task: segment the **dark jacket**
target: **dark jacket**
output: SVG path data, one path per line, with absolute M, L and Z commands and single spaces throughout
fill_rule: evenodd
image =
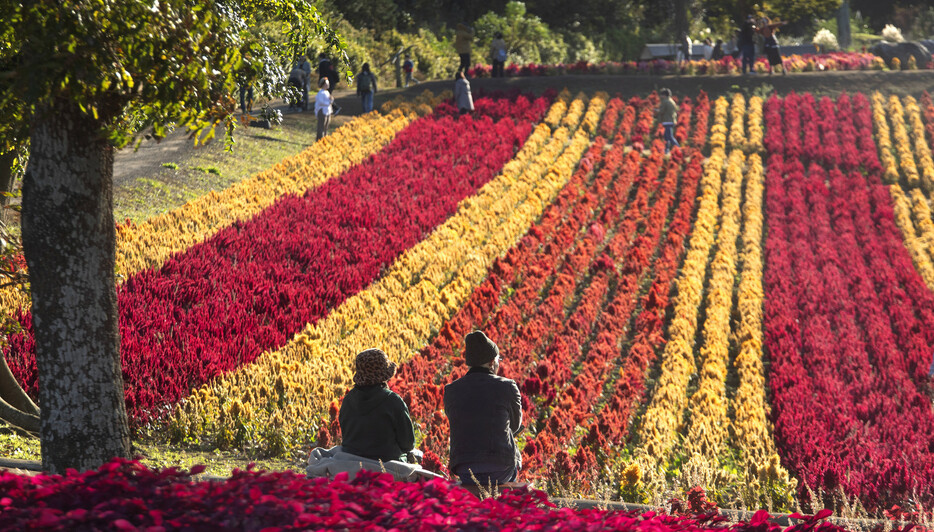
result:
M 512 380 L 495 375 L 489 368 L 473 367 L 467 374 L 446 386 L 444 390 L 444 408 L 450 424 L 450 458 L 449 469 L 453 471 L 461 464 L 502 464 L 504 468 L 521 467 L 521 457 L 513 436 L 520 431 L 522 424 L 521 396 L 516 383 Z
M 345 395 L 339 413 L 339 420 L 342 436 L 342 449 L 347 452 L 368 458 L 386 461 L 399 460 L 408 452 L 414 448 L 415 438 L 413 425 L 410 418 L 408 407 L 399 395 L 389 390 L 384 384 L 372 386 L 356 386 Z

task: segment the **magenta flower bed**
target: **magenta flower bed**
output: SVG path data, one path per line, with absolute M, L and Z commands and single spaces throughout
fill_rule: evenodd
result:
M 181 398 L 215 376 L 250 362 L 264 351 L 282 346 L 308 323 L 315 322 L 344 300 L 372 282 L 401 252 L 415 244 L 454 212 L 458 203 L 489 181 L 515 154 L 532 131 L 531 121 L 540 119 L 550 104 L 549 96 L 532 99 L 517 96 L 505 101 L 480 103 L 504 118 L 496 121 L 480 113 L 467 117 L 428 116 L 414 122 L 380 153 L 304 195 L 286 197 L 251 220 L 238 223 L 167 261 L 161 269 L 142 272 L 131 277 L 118 291 L 124 375 L 128 413 L 133 421 L 143 422 L 159 414 L 158 409 Z M 28 391 L 34 394 L 37 386 L 30 330 L 11 341 L 10 365 Z M 513 121 L 511 111 L 522 118 Z
M 934 483 L 934 413 L 926 391 L 934 334 L 934 298 L 914 269 L 895 223 L 887 189 L 881 184 L 880 169 L 872 139 L 871 109 L 864 95 L 842 96 L 836 104 L 825 98 L 817 105 L 810 95 L 769 100 L 765 110 L 770 157 L 766 176 L 766 205 L 768 228 L 765 280 L 765 346 L 771 359 L 770 383 L 776 440 L 784 463 L 797 471 L 803 481 L 800 495 L 807 500 L 806 486 L 834 495 L 840 488 L 849 496 L 858 498 L 869 508 L 887 508 L 917 496 L 926 507 L 934 502 L 930 488 Z
M 675 516 L 654 513 L 557 509 L 542 492 L 528 489 L 508 490 L 498 498 L 480 501 L 468 492 L 442 480 L 409 484 L 393 482 L 391 475 L 362 472 L 351 482 L 344 473 L 331 481 L 322 478 L 308 479 L 292 472 L 276 473 L 237 471 L 227 480 L 192 482 L 186 472 L 173 469 L 153 472 L 136 462 L 114 461 L 94 471 L 56 476 L 23 477 L 7 473 L 0 474 L 0 530 L 97 530 L 144 531 L 190 530 L 194 531 L 257 530 L 420 530 L 548 530 L 591 531 L 595 530 L 694 531 L 778 532 L 783 528 L 769 520 L 768 512 L 759 511 L 747 522 L 739 522 L 727 529 L 725 519 L 715 513 Z M 845 530 L 821 520 L 831 513 L 826 510 L 784 531 L 815 530 L 833 532 Z

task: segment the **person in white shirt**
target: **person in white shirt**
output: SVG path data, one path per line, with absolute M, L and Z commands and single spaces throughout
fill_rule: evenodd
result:
M 315 105 L 315 113 L 317 117 L 317 134 L 316 141 L 327 135 L 330 120 L 332 113 L 332 109 L 333 97 L 328 90 L 329 84 L 327 77 L 323 77 L 318 81 L 319 90 L 316 96 Z

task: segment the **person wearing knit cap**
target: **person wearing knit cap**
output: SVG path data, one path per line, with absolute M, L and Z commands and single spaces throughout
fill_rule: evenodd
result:
M 338 419 L 342 435 L 342 450 L 355 455 L 376 460 L 389 461 L 406 461 L 406 455 L 413 450 L 415 442 L 414 429 L 407 406 L 401 397 L 387 388 L 387 382 L 395 373 L 397 367 L 384 352 L 378 349 L 368 349 L 356 355 L 355 363 L 354 386 L 345 396 L 341 405 Z
M 465 336 L 464 359 L 470 370 L 463 376 L 444 387 L 444 409 L 450 424 L 450 455 L 449 470 L 460 478 L 461 484 L 472 485 L 493 486 L 515 481 L 521 468 L 521 457 L 514 438 L 522 429 L 522 417 L 521 396 L 515 381 L 496 375 L 499 368 L 500 354 L 498 346 L 481 331 L 474 331 Z

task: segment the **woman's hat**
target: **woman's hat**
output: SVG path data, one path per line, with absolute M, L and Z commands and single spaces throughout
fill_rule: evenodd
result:
M 481 331 L 474 331 L 465 336 L 465 349 L 464 353 L 465 361 L 468 366 L 480 366 L 494 360 L 500 353 L 497 345 Z
M 389 360 L 388 356 L 380 349 L 371 348 L 361 352 L 356 355 L 355 364 L 355 372 L 353 380 L 356 385 L 365 386 L 378 385 L 386 382 L 396 373 L 397 365 Z

